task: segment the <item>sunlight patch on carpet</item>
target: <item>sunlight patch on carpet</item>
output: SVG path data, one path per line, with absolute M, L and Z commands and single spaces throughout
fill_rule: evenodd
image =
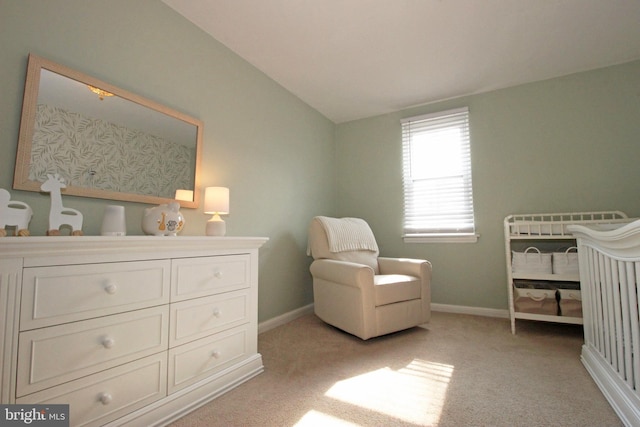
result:
M 295 425 L 295 427 L 315 426 L 350 427 L 357 427 L 360 425 L 343 420 L 315 410 L 311 410 L 304 415 Z
M 366 409 L 384 414 L 389 417 L 421 425 L 430 425 L 438 423 L 446 397 L 447 388 L 453 374 L 454 366 L 415 359 L 410 364 L 396 371 L 387 367 L 338 382 L 324 394 L 328 397 Z

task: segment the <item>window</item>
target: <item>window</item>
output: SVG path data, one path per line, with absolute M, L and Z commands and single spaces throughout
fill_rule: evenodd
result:
M 468 118 L 469 114 L 468 107 L 443 112 L 402 119 L 404 210 L 404 239 L 409 242 L 432 241 L 476 241 L 472 189 L 471 162 Z

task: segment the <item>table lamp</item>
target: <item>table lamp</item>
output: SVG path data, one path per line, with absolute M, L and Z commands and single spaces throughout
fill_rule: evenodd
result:
M 220 214 L 229 214 L 229 189 L 225 187 L 208 187 L 205 189 L 204 208 L 204 213 L 214 215 L 207 221 L 206 230 L 206 236 L 224 236 L 226 232 L 226 225 L 220 216 Z

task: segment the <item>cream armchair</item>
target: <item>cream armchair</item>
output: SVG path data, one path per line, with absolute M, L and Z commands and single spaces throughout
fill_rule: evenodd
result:
M 430 320 L 430 285 L 432 268 L 430 262 L 423 260 L 379 257 L 379 250 L 371 229 L 364 220 L 356 218 L 344 218 L 314 217 L 309 227 L 309 253 L 315 259 L 309 268 L 313 277 L 314 307 L 316 315 L 325 322 L 364 340 L 423 324 Z

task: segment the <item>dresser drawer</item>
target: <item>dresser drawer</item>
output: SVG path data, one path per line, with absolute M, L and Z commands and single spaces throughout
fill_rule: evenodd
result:
M 172 290 L 171 301 L 177 301 L 231 291 L 249 287 L 251 282 L 250 271 L 250 256 L 246 255 L 238 255 L 203 257 L 184 259 L 176 259 L 172 261 Z
M 62 325 L 22 332 L 19 336 L 18 355 L 17 396 L 21 396 L 69 381 L 143 357 L 168 349 L 168 305 L 142 310 Z
M 69 404 L 70 419 L 73 426 L 97 426 L 116 419 L 130 412 L 145 406 L 166 396 L 167 384 L 166 351 L 125 365 L 114 368 L 52 388 L 38 392 L 16 400 L 16 404 Z
M 169 377 L 168 390 L 169 394 L 216 373 L 248 356 L 250 347 L 248 333 L 245 328 L 240 327 L 201 339 L 169 350 Z
M 172 347 L 207 336 L 225 329 L 241 325 L 248 322 L 249 294 L 244 290 L 190 300 L 171 304 L 170 319 L 170 333 L 169 346 Z
M 169 299 L 170 273 L 170 260 L 155 260 L 149 261 L 25 268 L 23 275 L 21 323 L 21 331 L 35 328 L 122 312 L 168 303 Z

